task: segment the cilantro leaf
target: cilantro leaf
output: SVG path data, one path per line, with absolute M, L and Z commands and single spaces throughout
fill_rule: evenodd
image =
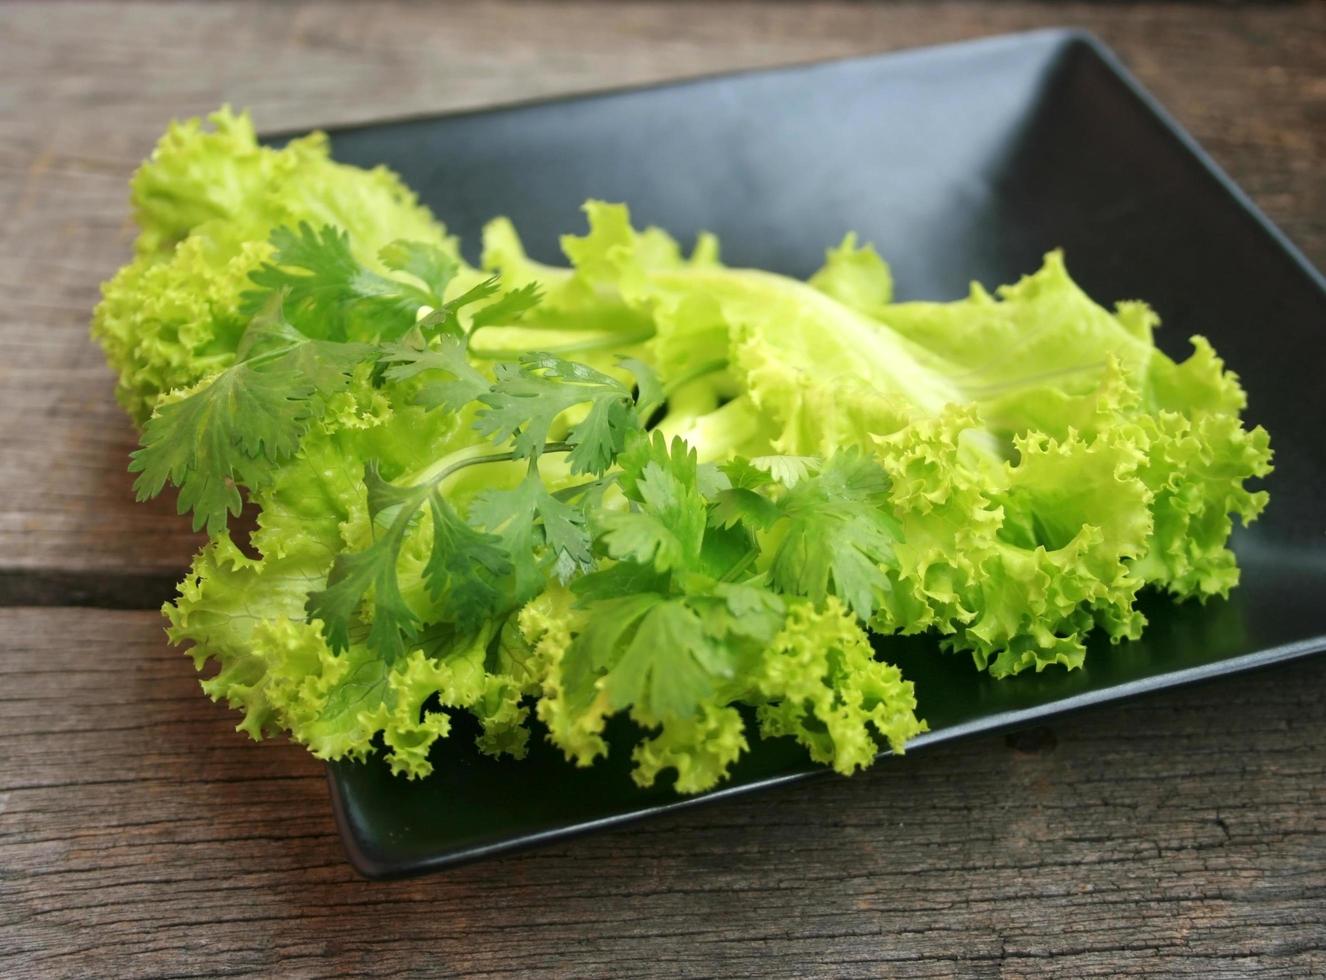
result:
M 711 603 L 711 607 L 705 614 L 710 632 L 725 632 L 752 640 L 762 646 L 770 642 L 783 625 L 787 606 L 780 596 L 766 588 L 751 584 L 718 583 L 714 588 L 714 597 L 721 601 L 721 606 Z
M 377 461 L 371 460 L 365 465 L 365 480 L 367 503 L 370 517 L 375 519 L 386 514 L 391 508 L 402 506 L 414 508 L 419 507 L 420 489 L 412 486 L 402 487 L 391 483 L 382 478 Z
M 660 432 L 651 439 L 638 441 L 630 454 L 623 457 L 621 480 L 623 490 L 635 505 L 630 511 L 604 515 L 601 519 L 605 546 L 612 557 L 650 565 L 661 572 L 692 567 L 698 563 L 706 524 L 706 503 L 698 491 L 696 457 L 679 438 L 670 447 Z
M 403 240 L 395 240 L 384 246 L 378 253 L 379 259 L 387 268 L 410 275 L 419 281 L 434 299 L 442 297 L 447 286 L 459 271 L 459 264 L 453 256 L 432 244 Z
M 402 488 L 383 480 L 375 463 L 366 467 L 365 480 L 370 518 L 390 518 L 389 528 L 362 551 L 337 555 L 324 589 L 310 594 L 305 608 L 309 621 L 321 620 L 327 641 L 335 651 L 345 650 L 361 608 L 366 601 L 372 609 L 367 644 L 391 663 L 421 636 L 419 619 L 405 602 L 398 583 L 397 566 L 403 545 L 417 514 L 427 501 L 431 519 L 430 551 L 420 575 L 434 601 L 440 601 L 441 609 L 429 630 L 443 622 L 466 634 L 473 634 L 483 622 L 518 605 L 507 580 L 515 566 L 502 538 L 464 521 L 438 489 L 441 479 Z
M 542 297 L 541 288 L 537 282 L 531 282 L 507 292 L 498 300 L 479 309 L 471 318 L 470 335 L 487 326 L 515 324 L 521 320 L 525 314 L 538 305 Z
M 828 459 L 818 474 L 801 479 L 783 497 L 778 506 L 788 526 L 774 554 L 770 570 L 774 583 L 784 591 L 820 602 L 830 593 L 838 595 L 858 616 L 868 620 L 876 605 L 878 595 L 891 587 L 883 566 L 893 562 L 893 545 L 901 536 L 900 526 L 889 513 L 887 495 L 890 480 L 876 461 L 855 450 L 841 451 Z
M 624 650 L 624 640 L 630 637 L 642 617 L 651 609 L 665 601 L 665 596 L 656 592 L 633 592 L 596 601 L 587 607 L 587 615 L 584 627 L 568 648 L 560 665 L 567 698 L 573 711 L 578 714 L 586 711 L 598 695 L 600 678 L 616 666 Z
M 459 338 L 465 336 L 465 331 L 459 319 L 459 311 L 465 307 L 493 296 L 500 291 L 499 277 L 494 274 L 453 299 L 444 303 L 439 300 L 432 311 L 417 322 L 418 329 L 426 336 L 450 336 Z
M 144 427 L 141 448 L 132 453 L 129 470 L 140 474 L 134 486 L 139 501 L 155 497 L 168 481 L 179 487 L 178 509 L 181 514 L 192 511 L 192 530 L 206 529 L 209 535 L 225 529 L 229 515 L 239 515 L 242 503 L 236 484 L 258 482 L 264 470 L 262 455 L 275 458 L 289 457 L 297 443 L 307 411 L 305 399 L 312 389 L 287 373 L 259 371 L 244 364 L 224 371 L 211 384 L 180 401 L 162 406 Z
M 727 529 L 743 524 L 754 530 L 764 530 L 770 528 L 780 517 L 781 513 L 776 503 L 764 495 L 753 489 L 735 487 L 717 492 L 707 518 L 711 527 Z
M 767 469 L 755 466 L 749 458 L 742 456 L 737 456 L 721 464 L 720 470 L 731 488 L 757 490 L 768 486 L 774 481 Z
M 771 480 L 789 489 L 807 477 L 821 462 L 818 458 L 805 456 L 771 455 L 756 457 L 749 460 L 750 466 L 757 470 L 768 474 Z
M 668 591 L 670 578 L 667 574 L 657 572 L 651 567 L 628 561 L 621 561 L 600 570 L 592 571 L 578 578 L 570 584 L 570 589 L 583 606 L 600 600 L 620 598 L 635 593 L 655 592 L 662 593 Z
M 630 439 L 624 450 L 618 455 L 616 462 L 620 470 L 617 480 L 628 499 L 638 502 L 643 502 L 643 496 L 637 485 L 649 464 L 653 462 L 672 473 L 685 483 L 692 486 L 698 486 L 700 468 L 697 464 L 697 455 L 685 440 L 675 436 L 670 442 L 662 432 L 655 431 L 649 434 Z
M 505 605 L 509 600 L 504 587 L 504 579 L 514 568 L 498 536 L 479 531 L 463 521 L 440 493 L 435 491 L 428 496 L 432 519 L 432 548 L 423 572 L 425 582 L 434 599 L 444 599 L 450 619 L 463 629 L 473 628 Z
M 511 442 L 514 458 L 539 458 L 555 419 L 569 408 L 589 403 L 589 414 L 569 431 L 565 441 L 573 449 L 570 459 L 572 473 L 602 472 L 625 445 L 629 434 L 640 426 L 631 391 L 619 381 L 586 365 L 565 361 L 548 354 L 524 354 L 518 363 L 505 362 L 498 364 L 493 390 L 478 397 L 484 406 L 475 424 L 478 431 L 500 443 Z
M 309 337 L 294 327 L 284 316 L 284 295 L 275 295 L 250 323 L 242 336 L 237 350 L 236 361 L 256 367 L 297 373 L 312 389 L 310 396 L 324 400 L 345 388 L 354 369 L 361 363 L 370 363 L 377 355 L 378 349 L 374 344 L 330 341 Z M 321 405 L 313 406 L 314 414 L 321 414 Z
M 566 442 L 573 447 L 568 458 L 573 473 L 602 473 L 608 469 L 617 453 L 623 448 L 628 434 L 638 428 L 638 417 L 628 400 L 617 397 L 601 397 L 592 401 L 586 417 L 575 425 L 567 435 Z
M 617 662 L 604 679 L 603 688 L 614 711 L 637 704 L 655 718 L 685 718 L 694 716 L 701 703 L 714 697 L 718 677 L 731 676 L 733 667 L 729 653 L 720 641 L 707 630 L 701 617 L 685 601 L 674 600 L 655 603 L 643 614 L 632 638 L 618 653 Z M 607 657 L 607 651 L 595 651 L 595 658 Z
M 472 366 L 467 356 L 465 342 L 457 336 L 443 335 L 435 346 L 422 346 L 405 340 L 385 345 L 378 362 L 385 366 L 384 376 L 390 381 L 402 381 L 425 372 L 439 372 L 449 377 L 424 383 L 415 398 L 415 403 L 429 409 L 440 407 L 455 412 L 490 390 L 491 383 Z
M 563 667 L 573 705 L 581 710 L 602 690 L 612 711 L 633 706 L 648 723 L 694 718 L 706 702 L 715 697 L 721 685 L 739 675 L 783 624 L 785 607 L 782 598 L 761 587 L 718 584 L 698 592 L 677 596 L 648 591 L 600 599 L 587 606 L 586 625 L 569 647 Z
M 545 542 L 553 556 L 554 573 L 558 579 L 564 582 L 593 567 L 594 563 L 584 510 L 561 501 L 545 491 L 536 494 L 536 511 L 543 528 Z
M 653 368 L 639 359 L 631 357 L 619 358 L 619 364 L 630 372 L 636 383 L 636 401 L 642 420 L 647 421 L 649 415 L 664 404 L 666 397 L 664 388 Z
M 455 262 L 435 246 L 397 241 L 384 250 L 391 263 L 412 275 L 437 277 L 424 288 L 379 274 L 358 263 L 351 251 L 347 233 L 329 224 L 317 230 L 303 222 L 296 229 L 277 227 L 270 236 L 277 254 L 249 275 L 256 288 L 242 296 L 242 312 L 255 313 L 272 293 L 285 292 L 287 315 L 307 335 L 339 341 L 361 332 L 376 339 L 400 336 L 413 325 L 420 305 L 441 305 L 441 291 L 455 271 Z M 362 332 L 351 329 L 358 324 L 366 324 Z
M 514 564 L 516 576 L 516 594 L 524 601 L 540 589 L 544 581 L 544 568 L 550 564 L 557 577 L 563 581 L 592 567 L 594 562 L 583 503 L 577 507 L 560 500 L 548 492 L 536 470 L 531 469 L 524 480 L 513 489 L 488 491 L 477 495 L 471 508 L 471 518 L 477 525 L 499 534 Z
M 404 654 L 421 624 L 401 594 L 397 570 L 397 560 L 415 509 L 407 507 L 392 523 L 387 532 L 376 538 L 368 548 L 357 552 L 342 552 L 335 558 L 324 589 L 310 593 L 305 608 L 309 621 L 322 620 L 324 634 L 333 651 L 342 652 L 349 648 L 352 625 L 357 621 L 359 609 L 371 590 L 372 621 L 367 638 L 368 646 L 382 655 L 387 664 L 393 663 Z
M 603 696 L 608 711 L 631 707 L 637 720 L 651 725 L 696 718 L 721 689 L 759 654 L 781 626 L 785 608 L 783 599 L 758 583 L 734 584 L 715 580 L 755 553 L 746 534 L 725 532 L 707 533 L 708 504 L 701 490 L 696 454 L 679 437 L 669 441 L 657 431 L 651 438 L 636 437 L 618 457 L 618 482 L 632 509 L 598 516 L 602 547 L 617 563 L 610 568 L 578 580 L 572 589 L 585 605 L 585 626 L 571 643 L 562 666 L 573 710 L 586 711 L 595 697 Z M 726 479 L 712 482 L 727 487 Z
M 309 423 L 324 412 L 326 399 L 348 386 L 353 369 L 371 350 L 369 346 L 312 340 L 295 330 L 283 317 L 281 294 L 272 297 L 251 324 L 240 344 L 241 359 L 185 398 L 163 405 L 144 427 L 140 448 L 132 454 L 129 470 L 140 474 L 134 485 L 139 501 L 158 495 L 167 481 L 179 487 L 178 512 L 192 512 L 192 528 L 213 534 L 225 530 L 230 515 L 238 515 L 242 503 L 237 486 L 262 486 L 275 465 L 293 456 Z

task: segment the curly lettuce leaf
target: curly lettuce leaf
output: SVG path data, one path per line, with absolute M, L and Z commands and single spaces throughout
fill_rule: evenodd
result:
M 763 738 L 790 736 L 804 746 L 814 761 L 827 764 L 845 776 L 869 766 L 883 748 L 901 755 L 908 741 L 928 728 L 917 716 L 913 685 L 903 679 L 897 667 L 877 659 L 866 632 L 840 602 L 831 598 L 821 609 L 804 602 L 790 604 L 784 626 L 772 640 L 758 668 L 754 683 L 762 702 L 756 712 Z
M 893 283 L 891 271 L 872 244 L 858 245 L 856 233 L 848 232 L 838 247 L 827 250 L 825 265 L 810 277 L 809 284 L 847 306 L 864 313 L 875 315 L 893 300 Z
M 666 384 L 719 364 L 725 369 L 708 380 L 714 397 L 695 414 L 706 413 L 733 391 L 776 427 L 767 448 L 779 454 L 827 454 L 840 447 L 865 443 L 869 432 L 894 430 L 914 417 L 938 412 L 945 404 L 961 400 L 960 390 L 949 382 L 937 359 L 899 335 L 880 329 L 880 323 L 810 284 L 758 270 L 727 268 L 714 262 L 681 263 L 674 248 L 664 248 L 654 230 L 633 231 L 625 206 L 592 201 L 585 206 L 590 225 L 587 236 L 563 238 L 563 247 L 580 277 L 603 288 L 615 288 L 630 305 L 653 316 L 656 334 L 649 347 L 656 369 Z M 694 445 L 703 460 L 723 458 L 731 449 L 721 441 Z
M 1138 301 L 1102 309 L 1070 279 L 1061 254 L 1052 251 L 1041 270 L 992 294 L 978 286 L 960 302 L 893 304 L 887 267 L 848 238 L 809 285 L 755 270 L 681 266 L 635 230 L 623 207 L 589 202 L 589 234 L 564 243 L 578 277 L 619 293 L 629 304 L 653 317 L 658 333 L 650 347 L 663 382 L 717 361 L 738 395 L 717 411 L 703 404 L 691 419 L 670 415 L 661 427 L 684 436 L 703 460 L 763 452 L 824 457 L 849 446 L 870 452 L 891 478 L 890 503 L 901 532 L 892 558 L 880 551 L 863 570 L 881 606 L 857 600 L 877 631 L 939 631 L 949 647 L 970 652 L 977 664 L 998 674 L 1081 664 L 1088 632 L 1100 627 L 1115 640 L 1137 636 L 1144 620 L 1132 607 L 1138 589 L 1150 584 L 1183 596 L 1224 595 L 1238 578 L 1227 543 L 1234 519 L 1253 520 L 1266 498 L 1244 484 L 1269 472 L 1269 446 L 1265 431 L 1242 426 L 1243 392 L 1200 337 L 1190 360 L 1177 364 L 1153 345 L 1157 316 Z M 734 493 L 719 511 L 719 524 L 757 520 L 758 501 Z
M 307 596 L 324 586 L 334 559 L 345 551 L 359 553 L 372 538 L 373 510 L 384 506 L 382 492 L 373 503 L 361 460 L 376 459 L 384 477 L 401 478 L 435 453 L 467 449 L 473 442 L 472 415 L 429 413 L 409 405 L 405 392 L 377 390 L 360 378 L 338 397 L 302 440 L 298 452 L 275 471 L 269 482 L 249 495 L 260 512 L 249 558 L 225 534 L 215 535 L 198 555 L 176 601 L 165 608 L 173 643 L 187 643 L 200 670 L 213 665 L 203 690 L 244 713 L 239 728 L 257 739 L 284 730 L 320 758 L 364 758 L 380 736 L 393 770 L 414 777 L 430 772 L 429 748 L 450 731 L 449 710 L 465 709 L 482 721 L 481 749 L 522 755 L 526 743 L 524 694 L 538 686 L 515 665 L 491 670 L 487 653 L 501 620 L 486 619 L 465 629 L 436 626 L 393 658 L 384 657 L 371 638 L 376 621 L 347 617 L 341 649 L 335 649 L 317 619 L 306 621 Z M 395 570 L 398 602 L 419 622 L 439 623 L 450 595 L 437 595 L 438 568 L 430 566 L 431 514 L 407 531 Z
M 404 240 L 424 243 L 457 258 L 455 242 L 396 176 L 384 168 L 365 170 L 332 162 L 325 134 L 315 133 L 277 149 L 260 145 L 248 115 L 224 108 L 207 118 L 174 122 L 132 180 L 132 203 L 139 230 L 134 259 L 102 287 L 102 299 L 93 316 L 92 332 L 118 376 L 117 397 L 137 423 L 144 423 L 165 393 L 194 384 L 229 365 L 249 318 L 242 296 L 253 287 L 249 277 L 273 256 L 272 230 L 307 223 L 315 227 L 332 226 L 346 231 L 355 258 L 378 272 L 388 271 L 378 252 L 391 241 Z M 453 288 L 464 289 L 479 276 L 462 268 Z

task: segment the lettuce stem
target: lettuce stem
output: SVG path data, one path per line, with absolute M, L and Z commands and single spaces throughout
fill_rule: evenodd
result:
M 655 334 L 654 328 L 650 326 L 632 331 L 614 333 L 545 349 L 541 352 L 559 356 L 571 353 L 581 353 L 594 351 L 627 348 L 652 339 Z M 491 349 L 487 350 L 470 347 L 468 353 L 475 358 L 487 360 L 512 359 L 527 351 L 517 349 Z

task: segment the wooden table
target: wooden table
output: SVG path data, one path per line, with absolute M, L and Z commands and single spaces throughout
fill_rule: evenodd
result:
M 85 331 L 98 286 L 128 255 L 126 179 L 169 117 L 202 113 L 224 100 L 249 107 L 268 129 L 338 123 L 700 73 L 884 50 L 1052 24 L 1082 25 L 1102 35 L 1316 263 L 1326 263 L 1326 4 L 1117 5 L 942 2 L 887 5 L 698 4 L 192 5 L 10 3 L 0 8 L 0 602 L 0 976 L 386 975 L 390 974 L 1076 976 L 1096 975 L 1297 976 L 1326 973 L 1326 659 L 1073 716 L 1047 731 L 979 740 L 886 763 L 861 778 L 822 780 L 407 883 L 366 884 L 348 869 L 333 831 L 322 767 L 296 746 L 250 743 L 231 731 L 235 718 L 200 695 L 188 659 L 166 646 L 156 611 L 199 542 L 165 505 L 133 505 L 124 464 L 135 435 L 111 398 L 111 377 Z

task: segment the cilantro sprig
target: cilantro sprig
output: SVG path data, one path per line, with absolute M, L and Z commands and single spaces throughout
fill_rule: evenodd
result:
M 881 596 L 892 588 L 885 570 L 894 564 L 894 546 L 903 533 L 888 504 L 889 479 L 877 461 L 857 450 L 844 450 L 824 460 L 788 456 L 733 460 L 723 468 L 733 486 L 717 494 L 708 519 L 718 527 L 744 526 L 754 531 L 771 531 L 776 542 L 769 559 L 770 580 L 782 591 L 820 601 L 834 594 L 864 621 L 870 621 Z
M 452 375 L 451 386 L 420 393 L 438 407 L 457 407 L 486 389 L 486 381 L 464 362 L 465 336 L 459 320 L 462 309 L 502 294 L 475 316 L 480 323 L 515 322 L 538 300 L 537 288 L 528 287 L 503 293 L 493 276 L 446 302 L 441 297 L 459 269 L 457 261 L 433 245 L 402 241 L 391 243 L 379 253 L 383 266 L 416 279 L 417 283 L 376 273 L 355 260 L 344 232 L 330 226 L 317 230 L 302 224 L 298 229 L 278 228 L 271 234 L 275 257 L 250 274 L 255 287 L 243 295 L 242 310 L 252 317 L 237 347 L 234 363 L 183 397 L 163 403 L 144 427 L 140 448 L 132 454 L 129 470 L 139 474 L 134 486 L 139 501 L 157 496 L 169 482 L 179 488 L 178 511 L 192 514 L 193 529 L 219 534 L 242 507 L 241 487 L 257 490 L 294 454 L 306 430 L 323 415 L 330 400 L 348 387 L 356 370 L 367 369 L 391 381 L 431 368 L 443 368 Z M 430 337 L 444 341 L 430 349 Z M 432 310 L 419 319 L 421 306 Z
M 613 565 L 581 578 L 572 586 L 586 610 L 586 625 L 567 650 L 564 666 L 571 710 L 582 713 L 600 696 L 611 711 L 634 706 L 640 719 L 653 723 L 672 718 L 688 719 L 725 684 L 742 675 L 782 625 L 785 602 L 757 575 L 742 583 L 725 581 L 726 573 L 742 562 L 724 531 L 706 526 L 710 504 L 701 489 L 706 477 L 694 454 L 680 438 L 669 441 L 657 431 L 650 437 L 639 436 L 619 459 L 618 483 L 631 506 L 600 518 L 600 546 Z
M 306 608 L 310 619 L 320 621 L 333 649 L 345 649 L 364 603 L 371 609 L 367 643 L 391 662 L 417 637 L 421 623 L 402 598 L 397 575 L 398 557 L 411 526 L 426 506 L 433 531 L 422 576 L 438 607 L 437 618 L 465 630 L 524 603 L 540 589 L 549 569 L 564 581 L 594 566 L 586 507 L 592 495 L 582 491 L 568 501 L 548 492 L 537 466 L 542 455 L 568 452 L 573 472 L 602 475 L 620 452 L 630 434 L 642 431 L 646 410 L 627 385 L 605 374 L 538 353 L 501 365 L 495 380 L 484 388 L 472 368 L 460 361 L 455 341 L 444 337 L 437 358 L 405 359 L 395 351 L 390 370 L 409 377 L 428 371 L 442 376 L 440 403 L 458 407 L 464 394 L 479 403 L 475 428 L 507 451 L 459 459 L 419 484 L 403 487 L 385 483 L 373 466 L 366 474 L 370 515 L 375 520 L 390 512 L 390 523 L 367 549 L 337 556 L 324 589 L 310 594 Z M 457 512 L 444 493 L 444 483 L 471 465 L 527 460 L 527 476 L 512 489 L 487 491 L 475 500 L 468 520 Z M 572 427 L 563 441 L 548 440 L 555 417 L 578 406 L 589 406 L 586 420 Z M 585 424 L 597 414 L 610 416 L 611 425 Z
M 272 295 L 282 294 L 286 316 L 306 334 L 337 342 L 368 335 L 375 339 L 390 339 L 412 326 L 420 306 L 441 307 L 443 293 L 459 269 L 458 261 L 432 244 L 396 240 L 381 250 L 378 257 L 385 267 L 416 281 L 382 275 L 361 264 L 353 255 L 346 232 L 331 225 L 316 229 L 303 222 L 296 228 L 278 227 L 270 236 L 275 256 L 249 275 L 255 287 L 242 295 L 241 313 L 253 314 L 270 302 Z M 490 279 L 488 292 L 469 298 L 469 302 L 488 296 L 496 286 Z
M 637 439 L 618 459 L 617 481 L 631 506 L 599 517 L 599 547 L 614 563 L 572 585 L 585 608 L 585 626 L 569 647 L 563 666 L 571 711 L 584 714 L 598 698 L 612 711 L 633 707 L 639 720 L 652 724 L 689 719 L 730 684 L 738 690 L 783 623 L 787 595 L 806 597 L 821 605 L 832 594 L 866 621 L 890 586 L 886 571 L 901 533 L 887 506 L 888 479 L 877 463 L 857 451 L 843 451 L 825 459 L 794 457 L 738 458 L 707 472 L 680 438 L 669 442 L 658 433 Z
M 578 635 L 567 654 L 570 696 L 581 705 L 600 696 L 654 719 L 689 717 L 769 643 L 782 621 L 787 593 L 820 602 L 834 594 L 864 620 L 890 585 L 886 572 L 899 531 L 887 509 L 888 480 L 873 459 L 851 451 L 828 458 L 767 457 L 701 466 L 686 443 L 646 429 L 669 393 L 642 361 L 620 360 L 633 384 L 588 365 L 537 352 L 501 359 L 474 356 L 469 343 L 478 330 L 516 322 L 539 302 L 536 284 L 504 292 L 495 276 L 444 300 L 460 266 L 437 247 L 396 241 L 379 254 L 385 275 L 358 263 L 343 232 L 302 226 L 273 233 L 274 258 L 254 272 L 244 302 L 253 315 L 231 366 L 185 396 L 159 407 L 131 464 L 140 497 L 154 496 L 169 482 L 179 487 L 180 512 L 192 511 L 194 527 L 222 533 L 242 504 L 241 488 L 262 489 L 297 451 L 306 432 L 353 382 L 406 386 L 416 406 L 472 417 L 477 450 L 399 484 L 385 480 L 375 460 L 366 460 L 365 483 L 372 538 L 366 547 L 335 554 L 324 586 L 309 593 L 304 610 L 337 652 L 360 640 L 389 664 L 439 630 L 468 635 L 528 602 L 553 578 L 572 585 L 592 624 Z M 463 508 L 448 496 L 449 481 L 469 466 L 522 462 L 526 473 L 512 485 L 481 492 Z M 400 574 L 405 544 L 417 538 L 426 603 L 409 596 Z M 568 473 L 587 479 L 551 491 L 540 469 L 542 458 L 565 453 Z M 610 487 L 620 491 L 616 504 L 603 504 Z
M 187 396 L 162 405 L 144 427 L 140 448 L 132 454 L 129 470 L 139 474 L 134 486 L 139 501 L 157 496 L 168 481 L 179 488 L 178 512 L 192 514 L 192 528 L 214 534 L 225 530 L 229 516 L 239 514 L 242 503 L 239 486 L 256 489 L 265 485 L 275 468 L 294 454 L 307 427 L 324 413 L 329 400 L 346 388 L 356 367 L 374 353 L 371 345 L 320 340 L 301 334 L 284 316 L 282 292 L 271 296 L 252 321 L 241 342 L 235 363 Z

